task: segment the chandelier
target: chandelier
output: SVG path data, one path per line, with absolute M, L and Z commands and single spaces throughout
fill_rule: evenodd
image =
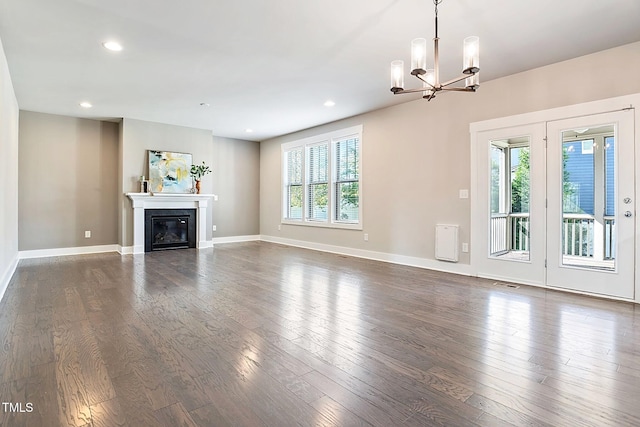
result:
M 448 91 L 475 92 L 479 85 L 479 39 L 476 35 L 465 38 L 463 42 L 463 65 L 462 75 L 442 83 L 440 81 L 439 69 L 438 30 L 438 5 L 444 0 L 433 0 L 435 7 L 435 36 L 433 40 L 434 44 L 434 69 L 427 69 L 426 60 L 427 39 L 417 38 L 411 41 L 411 74 L 422 81 L 422 88 L 410 89 L 404 89 L 404 61 L 396 60 L 391 62 L 391 90 L 395 95 L 400 94 L 423 92 L 423 97 L 429 101 L 434 98 L 437 92 Z M 451 86 L 463 80 L 465 86 Z

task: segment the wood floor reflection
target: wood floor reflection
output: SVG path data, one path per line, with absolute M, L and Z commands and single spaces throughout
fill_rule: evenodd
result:
M 492 426 L 515 425 L 556 426 L 640 426 L 640 316 L 635 305 L 522 286 L 516 290 L 490 281 L 264 243 L 220 244 L 212 251 L 181 250 L 151 253 L 143 256 L 91 255 L 21 261 L 0 306 L 0 401 L 32 406 L 32 413 L 2 404 L 0 426 L 432 426 Z

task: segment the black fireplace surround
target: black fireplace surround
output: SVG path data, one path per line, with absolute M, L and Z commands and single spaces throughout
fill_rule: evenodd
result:
M 145 252 L 171 249 L 192 248 L 196 248 L 196 209 L 145 209 Z

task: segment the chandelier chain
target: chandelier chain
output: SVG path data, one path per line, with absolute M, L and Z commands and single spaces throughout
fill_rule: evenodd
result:
M 435 38 L 438 38 L 438 5 L 444 0 L 433 0 L 435 7 Z
M 442 3 L 443 0 L 433 0 L 435 7 L 435 13 L 436 17 L 438 13 L 438 5 Z

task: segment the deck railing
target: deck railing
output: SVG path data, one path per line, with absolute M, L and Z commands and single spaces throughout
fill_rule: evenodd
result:
M 615 229 L 615 217 L 611 216 L 604 216 L 605 228 L 605 250 L 604 259 L 616 259 L 616 245 L 615 238 L 616 234 Z
M 529 244 L 530 237 L 529 228 L 529 213 L 513 213 L 509 215 L 511 235 L 511 250 L 518 251 L 529 251 L 530 242 Z
M 562 230 L 563 240 L 563 254 L 566 255 L 586 257 L 593 257 L 594 225 L 594 216 L 583 214 L 563 214 L 563 226 Z
M 490 222 L 490 255 L 498 255 L 509 251 L 507 230 L 508 214 L 492 214 Z
M 513 213 L 511 214 L 492 214 L 490 222 L 491 232 L 490 247 L 491 255 L 498 255 L 511 251 L 530 251 L 530 219 L 528 213 Z M 595 237 L 594 230 L 594 216 L 585 214 L 564 214 L 562 230 L 563 236 L 563 255 L 567 255 L 583 257 L 594 257 L 594 241 Z M 615 259 L 615 219 L 612 215 L 604 217 L 603 259 Z

